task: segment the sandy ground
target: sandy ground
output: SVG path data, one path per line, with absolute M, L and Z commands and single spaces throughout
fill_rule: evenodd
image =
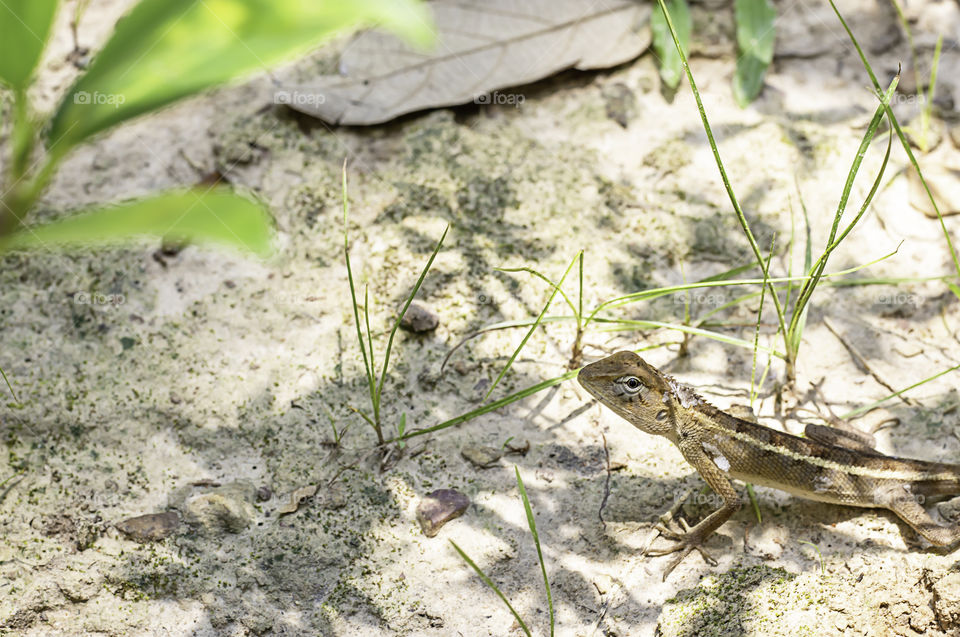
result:
M 277 222 L 280 252 L 268 263 L 197 247 L 156 259 L 157 245 L 75 254 L 7 255 L 0 270 L 1 362 L 23 405 L 5 396 L 0 412 L 0 480 L 14 476 L 0 504 L 0 635 L 519 635 L 512 615 L 451 548 L 455 540 L 500 587 L 537 635 L 549 630 L 540 570 L 513 475 L 518 466 L 535 510 L 561 635 L 854 634 L 953 634 L 960 626 L 960 578 L 956 557 L 928 550 L 892 514 L 812 503 L 758 487 L 760 522 L 746 506 L 709 542 L 716 568 L 691 555 L 662 583 L 663 559 L 640 555 L 650 525 L 683 491 L 703 484 L 670 443 L 640 433 L 594 403 L 573 381 L 441 433 L 414 440 L 384 468 L 369 451 L 376 437 L 350 407 L 368 407 L 343 262 L 339 169 L 349 159 L 354 274 L 371 290 L 371 319 L 380 359 L 393 315 L 447 224 L 451 230 L 419 297 L 440 315 L 440 327 L 424 336 L 401 333 L 393 352 L 382 412 L 390 434 L 403 413 L 409 428 L 424 427 L 475 408 L 523 333 L 505 330 L 476 339 L 454 355 L 455 368 L 439 376 L 440 360 L 463 336 L 489 323 L 535 317 L 550 291 L 540 280 L 494 268 L 532 266 L 555 279 L 583 248 L 585 307 L 636 290 L 714 275 L 753 258 L 728 203 L 688 89 L 662 92 L 653 57 L 649 54 L 606 73 L 569 73 L 517 90 L 522 106 L 471 106 L 425 113 L 372 129 L 331 129 L 273 104 L 271 76 L 217 91 L 119 129 L 72 154 L 44 199 L 39 217 L 195 182 L 214 168 L 270 205 Z M 761 97 L 746 110 L 732 102 L 731 8 L 725 4 L 695 5 L 694 70 L 736 191 L 763 247 L 776 235 L 776 272 L 802 265 L 802 206 L 809 212 L 814 250 L 823 246 L 847 171 L 875 104 L 864 71 L 827 5 L 779 2 L 777 57 Z M 798 366 L 796 394 L 806 409 L 844 413 L 900 389 L 955 365 L 960 356 L 958 301 L 939 280 L 876 286 L 821 287 L 812 302 Z M 909 206 L 904 151 L 896 146 L 877 202 L 831 260 L 829 271 L 851 268 L 899 250 L 858 277 L 934 277 L 952 271 L 940 226 Z M 607 332 L 590 329 L 585 338 L 588 361 L 619 349 L 666 344 L 646 356 L 723 407 L 748 401 L 752 352 L 697 336 L 680 357 L 675 331 Z M 927 384 L 857 422 L 866 427 L 895 416 L 900 424 L 878 434 L 882 451 L 949 462 L 959 457 L 956 373 Z M 909 6 L 922 61 L 931 59 L 934 27 L 947 30 L 938 92 L 945 117 L 960 103 L 960 7 L 946 0 Z M 886 2 L 851 1 L 840 4 L 884 79 L 911 56 Z M 537 332 L 494 398 L 565 372 L 575 332 L 568 322 Z M 454 487 L 472 500 L 467 512 L 428 539 L 416 522 L 416 507 L 427 492 Z M 76 72 L 64 59 L 72 46 L 63 14 L 35 98 L 48 110 Z M 175 510 L 183 522 L 162 541 L 134 543 L 114 526 L 134 516 Z M 81 44 L 97 47 L 127 3 L 94 1 L 80 29 Z M 763 422 L 799 433 L 802 424 L 775 417 L 783 365 L 775 361 L 755 406 Z M 624 306 L 617 317 L 680 322 L 683 298 Z M 750 340 L 760 301 L 756 298 L 720 314 L 722 333 Z M 500 447 L 507 441 L 530 449 L 479 469 L 460 453 L 476 445 Z M 870 151 L 850 202 L 858 207 L 883 156 L 879 144 Z M 729 288 L 693 294 L 694 318 L 734 298 Z M 322 485 L 295 513 L 279 516 L 286 494 L 305 485 Z M 957 162 L 956 130 L 923 162 Z M 713 501 L 702 496 L 683 509 L 692 520 L 709 513 Z M 781 347 L 767 303 L 761 342 Z M 908 119 L 916 99 L 902 95 L 897 109 Z M 626 93 L 627 127 L 613 120 Z M 347 432 L 335 446 L 330 423 Z M 788 247 L 793 222 L 798 243 L 791 256 Z M 609 474 L 609 499 L 598 518 Z M 956 238 L 959 216 L 946 224 Z

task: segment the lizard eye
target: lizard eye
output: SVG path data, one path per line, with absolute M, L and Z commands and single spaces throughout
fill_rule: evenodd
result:
M 641 392 L 644 387 L 640 380 L 635 376 L 625 376 L 617 379 L 617 383 L 625 394 L 631 395 L 635 395 Z

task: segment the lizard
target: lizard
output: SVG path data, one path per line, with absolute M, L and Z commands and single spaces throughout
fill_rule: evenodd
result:
M 960 525 L 944 526 L 933 520 L 921 504 L 929 497 L 960 494 L 960 465 L 887 456 L 873 448 L 868 436 L 820 425 L 807 425 L 804 438 L 730 415 L 705 401 L 694 389 L 659 371 L 632 351 L 621 351 L 581 368 L 577 381 L 598 401 L 642 431 L 667 438 L 678 447 L 685 460 L 696 469 L 708 486 L 722 498 L 723 505 L 692 527 L 680 518 L 682 528 L 666 526 L 666 516 L 655 527 L 660 535 L 675 542 L 671 547 L 646 552 L 651 557 L 679 553 L 664 569 L 663 581 L 686 556 L 696 549 L 711 566 L 717 564 L 701 544 L 741 507 L 741 501 L 731 479 L 771 487 L 811 500 L 851 506 L 889 509 L 933 545 L 944 547 L 960 542 Z

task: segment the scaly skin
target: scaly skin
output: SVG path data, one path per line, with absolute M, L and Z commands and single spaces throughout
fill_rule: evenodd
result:
M 724 502 L 722 506 L 690 529 L 682 519 L 682 529 L 656 525 L 661 534 L 677 542 L 673 547 L 648 554 L 657 555 L 680 552 L 665 568 L 663 579 L 691 552 L 698 549 L 708 562 L 714 562 L 701 548 L 702 543 L 740 508 L 741 500 L 731 481 L 735 479 L 754 484 L 773 487 L 807 499 L 854 506 L 889 509 L 935 546 L 950 546 L 960 541 L 960 527 L 938 525 L 920 505 L 929 496 L 960 494 L 960 465 L 891 457 L 873 450 L 856 437 L 817 426 L 807 426 L 806 437 L 798 437 L 732 416 L 705 402 L 694 390 L 659 372 L 635 353 L 622 351 L 584 367 L 577 378 L 590 394 L 640 430 L 668 438 Z

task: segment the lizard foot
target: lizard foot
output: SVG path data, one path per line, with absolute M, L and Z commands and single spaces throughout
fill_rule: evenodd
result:
M 672 529 L 663 523 L 658 523 L 655 528 L 659 535 L 675 541 L 675 544 L 666 548 L 652 550 L 648 548 L 644 550 L 644 554 L 653 557 L 668 555 L 674 553 L 680 553 L 668 563 L 663 572 L 664 582 L 674 568 L 694 550 L 698 551 L 705 562 L 712 566 L 716 566 L 717 562 L 702 545 L 704 539 L 701 534 L 692 530 L 682 517 L 679 521 L 683 529 Z M 676 522 L 671 525 L 677 527 Z

